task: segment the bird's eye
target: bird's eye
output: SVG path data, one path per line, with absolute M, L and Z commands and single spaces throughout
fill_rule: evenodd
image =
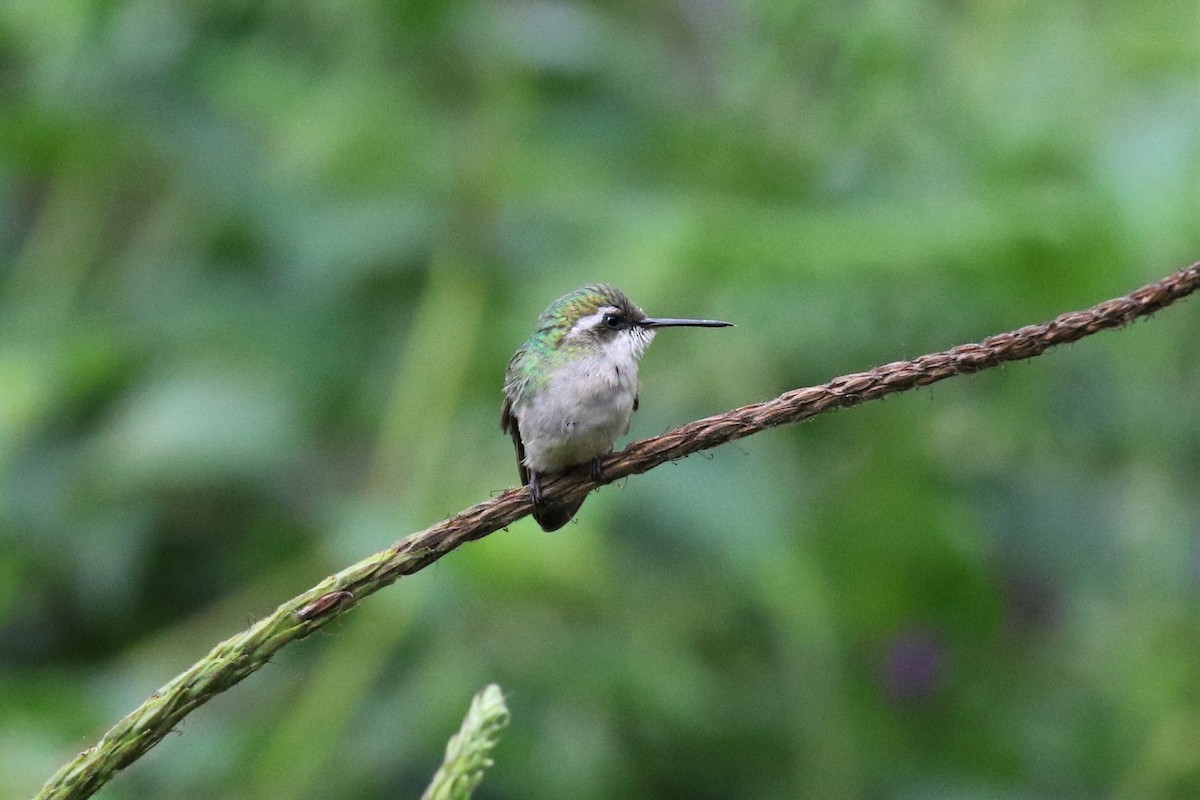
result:
M 609 329 L 616 329 L 620 327 L 622 322 L 622 318 L 619 314 L 613 313 L 604 314 L 603 322 Z

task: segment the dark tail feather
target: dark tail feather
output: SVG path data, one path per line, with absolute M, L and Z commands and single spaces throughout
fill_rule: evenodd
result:
M 547 504 L 534 507 L 532 514 L 535 520 L 545 532 L 553 532 L 565 526 L 573 517 L 582 505 L 584 497 L 576 501 L 564 504 Z

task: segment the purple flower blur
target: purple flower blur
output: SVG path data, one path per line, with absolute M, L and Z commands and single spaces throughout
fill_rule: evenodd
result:
M 938 688 L 944 667 L 944 646 L 939 635 L 932 631 L 924 629 L 908 629 L 893 636 L 887 646 L 883 656 L 881 683 L 886 698 L 898 704 L 911 705 L 923 704 L 931 698 Z

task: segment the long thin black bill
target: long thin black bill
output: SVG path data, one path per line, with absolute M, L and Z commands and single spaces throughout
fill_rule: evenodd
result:
M 643 327 L 651 328 L 670 327 L 706 327 L 710 328 L 729 327 L 733 327 L 733 323 L 714 320 L 692 319 L 664 318 L 646 318 L 637 323 Z

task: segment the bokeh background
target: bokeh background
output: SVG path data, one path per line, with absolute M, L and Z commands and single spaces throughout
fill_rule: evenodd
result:
M 0 6 L 0 796 L 27 797 L 62 763 L 212 646 L 336 569 L 515 483 L 513 451 L 497 426 L 504 366 L 547 302 L 589 280 L 617 282 L 651 313 L 731 318 L 736 330 L 662 333 L 644 361 L 637 437 L 789 389 L 1031 323 L 1123 293 L 1200 258 L 1200 8 L 1193 0 L 920 2 L 508 2 L 12 0 Z M 100 793 L 102 798 L 416 798 L 476 690 L 497 681 L 514 713 L 478 798 L 1196 798 L 1200 793 L 1200 308 L 1195 299 L 1145 322 L 1018 364 L 764 434 L 599 491 L 569 528 L 548 536 L 527 519 L 386 590 L 209 705 Z

